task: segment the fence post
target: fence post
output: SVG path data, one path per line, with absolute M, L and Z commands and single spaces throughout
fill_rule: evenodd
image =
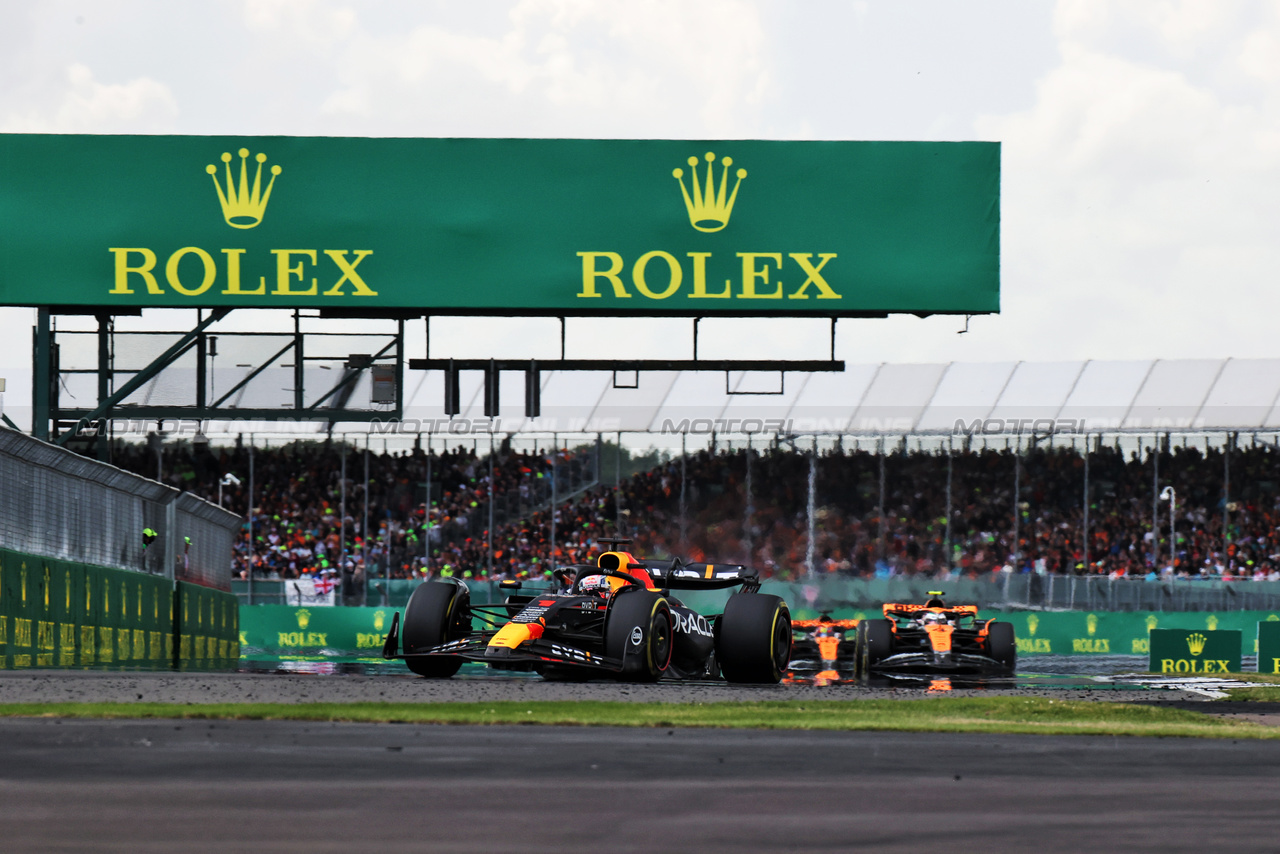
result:
M 1223 457 L 1224 464 L 1223 477 L 1223 511 L 1222 534 L 1222 558 L 1225 566 L 1228 557 L 1229 537 L 1229 515 L 1230 475 L 1230 456 L 1234 438 L 1232 434 L 1225 434 L 1224 438 Z
M 943 560 L 949 576 L 952 569 L 952 551 L 951 547 L 952 515 L 953 447 L 952 437 L 948 435 L 947 461 L 946 498 L 944 543 L 943 545 L 944 551 Z
M 879 518 L 878 533 L 879 556 L 882 562 L 886 559 L 887 552 L 885 540 L 886 536 L 885 502 L 886 490 L 885 453 L 884 436 L 879 436 L 877 442 L 877 451 L 879 466 L 878 520 Z
M 367 558 L 368 554 L 369 524 L 369 442 L 370 434 L 366 432 L 366 445 L 364 452 L 363 523 L 361 533 L 361 561 L 365 582 L 362 604 L 368 606 L 368 587 L 372 579 Z
M 752 523 L 754 514 L 752 480 L 752 449 L 751 434 L 748 433 L 745 460 L 746 471 L 745 484 L 746 495 L 744 528 L 746 551 L 746 563 L 750 566 L 753 562 L 753 550 Z
M 680 537 L 682 553 L 688 551 L 687 534 L 686 499 L 687 471 L 687 431 L 682 436 L 680 500 L 679 498 Z
M 347 556 L 345 523 L 347 491 L 346 487 L 347 475 L 347 448 L 344 434 L 342 441 L 340 471 L 340 539 L 338 546 L 338 566 L 341 577 L 345 577 Z
M 1014 450 L 1014 463 L 1013 524 L 1013 553 L 1012 558 L 1014 571 L 1019 570 L 1019 558 L 1020 550 L 1019 546 L 1020 510 L 1020 435 Z
M 1083 549 L 1084 569 L 1087 574 L 1091 570 L 1090 553 L 1089 524 L 1089 512 L 1090 508 L 1089 495 L 1089 462 L 1090 454 L 1088 434 L 1086 433 L 1084 443 L 1083 476 L 1084 480 L 1083 495 Z
M 556 510 L 558 503 L 558 438 L 554 433 L 551 457 L 551 487 L 552 491 L 550 509 L 550 544 L 548 559 L 550 567 L 554 570 L 556 565 L 555 557 L 556 547 Z
M 253 605 L 254 589 L 253 585 L 255 548 L 254 543 L 254 500 L 255 478 L 254 440 L 252 432 L 250 435 L 249 454 L 248 526 L 247 573 L 247 593 L 248 605 Z
M 431 435 L 429 432 L 426 436 L 426 510 L 422 515 L 422 566 L 426 571 L 426 577 L 431 577 Z
M 175 582 L 176 590 L 176 546 L 177 542 L 176 531 L 176 503 L 178 495 L 174 495 L 165 505 L 165 535 L 163 577 Z
M 815 516 L 816 490 L 817 456 L 817 438 L 816 433 L 813 438 L 813 447 L 810 454 L 808 476 L 807 514 L 808 520 L 808 533 L 806 551 L 806 568 L 808 577 L 812 579 L 815 573 L 814 563 L 815 551 L 814 543 L 816 523 Z
M 1153 436 L 1152 454 L 1153 466 L 1152 517 L 1152 567 L 1159 574 L 1160 549 L 1158 544 L 1159 534 L 1159 433 Z
M 493 432 L 489 433 L 490 438 L 488 484 L 487 492 L 488 496 L 487 557 L 487 565 L 488 575 L 492 578 L 493 570 L 493 534 L 496 497 L 494 459 L 495 452 Z

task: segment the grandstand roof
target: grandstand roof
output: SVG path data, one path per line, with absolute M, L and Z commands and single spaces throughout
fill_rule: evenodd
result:
M 1280 431 L 1280 360 L 1225 359 L 1221 360 L 1176 360 L 893 364 L 850 364 L 844 373 L 789 374 L 785 377 L 714 373 L 666 372 L 641 374 L 634 388 L 616 387 L 611 374 L 547 372 L 542 377 L 542 418 L 523 417 L 523 385 L 517 373 L 505 378 L 500 432 L 663 432 L 678 431 L 687 419 L 694 432 L 706 432 L 708 419 L 721 432 L 753 431 L 820 432 L 855 434 L 951 434 L 958 425 L 988 433 L 1046 432 L 1051 423 L 1058 432 L 1119 432 Z M 440 371 L 409 378 L 407 418 L 443 418 L 443 380 Z M 480 374 L 463 374 L 461 418 L 483 419 Z
M 1047 433 L 1051 424 L 1055 433 L 1149 433 L 1280 432 L 1280 360 L 1226 359 L 896 364 L 849 364 L 843 373 L 750 374 L 702 372 L 655 372 L 617 376 L 607 372 L 542 372 L 541 417 L 525 418 L 523 373 L 503 372 L 501 413 L 496 423 L 483 415 L 482 372 L 461 373 L 462 412 L 451 420 L 443 412 L 443 374 L 438 371 L 406 371 L 405 422 L 395 431 L 401 434 L 576 433 L 820 433 L 872 436 Z M 277 406 L 281 390 L 292 387 L 292 368 L 269 368 L 235 401 L 238 408 Z M 323 422 L 215 422 L 205 425 L 206 433 L 316 434 L 327 429 Z M 360 378 L 352 399 L 369 400 L 369 377 Z M 366 432 L 369 424 L 335 424 L 336 432 Z

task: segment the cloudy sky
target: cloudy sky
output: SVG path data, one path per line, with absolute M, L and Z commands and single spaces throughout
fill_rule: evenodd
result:
M 1002 314 L 974 319 L 965 336 L 956 317 L 841 321 L 837 356 L 857 362 L 899 362 L 1276 356 L 1280 293 L 1280 3 L 1221 0 L 820 0 L 573 0 L 358 2 L 334 0 L 83 0 L 0 3 L 0 132 L 933 140 L 995 140 L 1003 143 Z M 822 355 L 809 322 L 720 321 L 704 328 L 705 355 L 758 355 L 763 340 L 777 357 Z M 30 309 L 0 309 L 0 376 L 8 377 L 11 404 L 29 401 Z M 512 326 L 477 320 L 433 341 L 433 355 L 489 355 Z M 527 326 L 533 337 L 559 336 L 544 323 Z

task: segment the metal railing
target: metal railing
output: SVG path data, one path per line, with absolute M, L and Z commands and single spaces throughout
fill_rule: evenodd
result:
M 140 571 L 230 591 L 232 541 L 241 523 L 240 518 L 192 495 L 48 444 L 7 428 L 0 428 L 0 547 L 39 556 L 69 560 L 100 566 Z M 158 535 L 150 545 L 144 546 L 142 532 L 149 527 Z

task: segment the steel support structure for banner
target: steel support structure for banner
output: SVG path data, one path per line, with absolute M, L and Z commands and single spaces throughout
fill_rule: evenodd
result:
M 111 423 L 120 419 L 135 421 L 183 421 L 234 420 L 368 422 L 402 417 L 404 402 L 404 318 L 393 313 L 379 319 L 397 321 L 396 332 L 367 333 L 303 331 L 300 313 L 294 310 L 292 332 L 211 332 L 210 327 L 227 316 L 233 309 L 197 310 L 197 323 L 189 329 L 166 332 L 120 332 L 116 324 L 117 316 L 141 313 L 95 307 L 54 309 L 38 306 L 33 338 L 32 435 L 107 460 Z M 265 360 L 254 359 L 252 369 L 227 388 L 216 393 L 210 380 L 221 342 L 224 357 L 234 355 L 236 341 L 268 338 L 287 339 Z M 136 399 L 145 386 L 194 352 L 194 380 L 174 380 L 174 386 L 190 391 L 190 404 L 154 404 Z M 291 368 L 292 385 L 289 404 L 280 406 L 239 405 L 247 387 L 273 366 Z M 372 369 L 379 362 L 395 371 L 395 402 L 381 409 L 350 405 L 358 379 Z M 118 342 L 123 336 L 138 339 L 148 336 L 175 339 L 160 355 L 141 365 L 121 365 Z M 319 396 L 307 395 L 305 365 L 341 362 L 342 375 Z M 358 337 L 386 338 L 386 343 L 373 354 L 308 355 L 309 351 L 333 351 L 332 340 Z M 88 404 L 63 406 L 62 389 L 78 375 L 93 375 L 97 382 Z M 90 315 L 98 318 L 96 332 L 55 330 L 53 320 L 58 315 Z M 97 338 L 92 349 L 79 340 L 70 352 L 83 353 L 96 351 L 96 360 L 67 364 L 60 341 L 87 337 Z M 327 339 L 327 347 L 306 344 L 312 340 Z M 128 377 L 122 385 L 114 384 L 119 377 Z

